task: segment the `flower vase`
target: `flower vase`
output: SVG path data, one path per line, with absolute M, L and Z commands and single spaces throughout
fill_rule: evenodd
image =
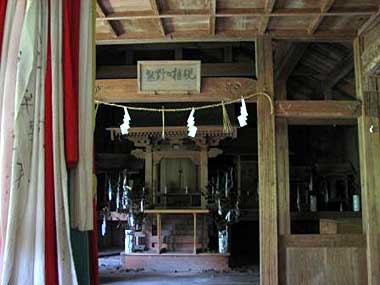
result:
M 220 230 L 218 231 L 219 251 L 220 254 L 224 254 L 228 253 L 228 233 L 227 229 L 223 229 L 225 230 Z

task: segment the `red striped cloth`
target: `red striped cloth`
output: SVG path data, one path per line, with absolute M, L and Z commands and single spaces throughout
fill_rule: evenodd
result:
M 74 167 L 78 160 L 78 89 L 79 75 L 78 71 L 79 53 L 79 42 L 80 20 L 80 1 L 63 1 L 63 80 L 64 84 L 63 88 L 64 96 L 64 114 L 65 136 L 65 153 L 67 166 L 70 168 Z
M 7 4 L 7 0 L 0 0 L 0 57 L 1 55 L 2 45 L 3 39 L 4 25 L 5 21 L 5 17 Z
M 50 28 L 49 24 L 48 32 L 47 63 L 45 85 L 45 278 L 46 284 L 58 284 L 57 250 L 55 212 L 54 180 L 53 157 L 52 121 L 52 81 L 51 58 L 51 49 Z M 50 7 L 50 0 L 49 5 Z

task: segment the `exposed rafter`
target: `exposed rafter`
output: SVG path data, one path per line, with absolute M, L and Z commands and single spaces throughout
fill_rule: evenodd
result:
M 309 44 L 307 43 L 291 43 L 287 48 L 285 52 L 284 51 L 284 56 L 280 60 L 278 64 L 277 72 L 276 73 L 276 77 L 280 79 L 287 79 L 291 74 L 298 63 L 303 56 Z
M 216 33 L 216 0 L 210 0 L 210 9 L 209 26 L 209 34 L 211 35 L 215 35 Z
M 160 14 L 160 10 L 158 6 L 157 0 L 150 0 L 150 4 L 151 4 L 154 15 L 159 16 Z M 157 22 L 161 35 L 164 37 L 166 37 L 166 34 L 164 24 L 162 21 L 163 20 L 159 18 L 158 17 Z
M 362 0 L 360 4 L 355 0 L 348 0 L 343 4 L 337 1 L 333 6 L 333 0 L 316 0 L 319 4 L 319 8 L 308 1 L 303 1 L 303 5 L 295 4 L 300 0 L 277 1 L 273 0 L 260 0 L 262 6 L 253 8 L 246 5 L 249 1 L 224 0 L 219 3 L 215 0 L 199 1 L 178 1 L 162 0 L 136 1 L 126 1 L 121 5 L 109 0 L 97 0 L 104 13 L 97 16 L 97 44 L 124 44 L 164 42 L 188 42 L 247 41 L 253 41 L 259 36 L 265 34 L 271 35 L 272 39 L 296 39 L 300 41 L 312 40 L 325 41 L 350 41 L 357 36 L 359 27 L 367 20 L 372 17 L 368 25 L 375 19 L 374 15 L 379 11 L 379 6 L 374 4 L 373 0 Z M 331 19 L 329 26 L 319 27 L 325 16 Z M 128 32 L 120 31 L 116 25 L 122 24 L 121 28 Z M 113 26 L 111 32 L 107 27 L 107 22 Z M 346 21 L 348 25 L 341 25 Z M 114 10 L 111 4 L 116 5 Z
M 326 77 L 326 78 L 323 83 L 325 88 L 333 88 L 337 83 L 351 72 L 354 70 L 354 65 L 353 56 L 352 52 L 345 56 L 343 60 L 337 64 L 334 68 Z
M 107 21 L 111 29 L 116 37 L 118 37 L 124 34 L 125 32 L 124 28 L 122 24 L 119 20 L 108 20 L 108 16 L 112 13 L 108 11 L 104 4 L 101 0 L 98 0 L 96 3 L 96 10 L 98 15 L 97 19 L 104 19 L 104 21 Z
M 323 4 L 321 8 L 321 15 L 317 16 L 312 22 L 308 29 L 308 33 L 311 34 L 313 34 L 318 28 L 321 23 L 322 23 L 324 16 L 323 14 L 328 12 L 334 4 L 335 0 L 324 0 Z
M 361 27 L 358 31 L 358 36 L 359 36 L 365 32 L 368 31 L 374 27 L 378 24 L 380 23 L 380 4 L 379 6 L 379 11 L 375 14 L 370 17 Z

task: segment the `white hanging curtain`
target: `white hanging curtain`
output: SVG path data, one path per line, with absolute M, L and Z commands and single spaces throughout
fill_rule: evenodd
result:
M 53 141 L 53 158 L 54 180 L 55 211 L 56 221 L 56 234 L 58 262 L 58 278 L 59 284 L 77 284 L 76 273 L 72 253 L 70 237 L 69 207 L 68 202 L 68 184 L 64 145 L 64 122 L 63 113 L 64 115 L 63 98 L 62 47 L 62 33 L 63 29 L 62 14 L 62 0 L 51 1 L 50 19 L 51 35 L 51 52 L 52 74 L 52 119 Z
M 0 284 L 52 284 L 53 279 L 62 285 L 78 283 L 72 253 L 70 235 L 70 222 L 68 194 L 68 179 L 65 152 L 64 100 L 63 83 L 63 0 L 9 0 L 7 5 L 0 70 Z M 87 76 L 92 74 L 91 58 L 92 42 L 91 10 L 92 6 L 91 0 L 82 1 L 81 22 L 81 76 L 80 98 L 87 97 L 81 103 L 81 114 L 92 114 L 91 80 Z M 89 122 L 88 128 L 91 133 L 87 138 L 88 132 L 81 136 L 81 144 L 89 141 L 88 148 L 81 149 L 85 154 L 83 159 L 81 176 L 88 176 L 81 185 L 89 186 L 87 192 L 79 194 L 78 199 L 84 199 L 89 208 L 85 213 L 81 212 L 82 217 L 81 228 L 92 229 L 92 176 L 92 115 L 89 120 L 87 115 L 80 120 Z M 51 116 L 52 132 L 46 132 L 49 138 L 45 138 L 45 113 L 50 120 L 50 106 L 52 112 Z M 48 48 L 49 44 L 51 56 L 51 73 L 47 66 Z M 51 135 L 52 141 L 48 143 L 52 148 L 52 153 L 44 148 Z M 50 157 L 45 166 L 45 154 L 52 154 L 52 167 Z M 54 215 L 45 216 L 45 208 L 51 212 L 54 207 Z M 51 84 L 51 103 L 45 105 L 45 99 L 50 98 L 50 82 Z M 56 256 L 49 253 L 55 249 L 47 246 L 53 247 L 56 241 Z M 48 44 L 49 27 L 50 25 L 50 43 Z M 72 72 L 67 67 L 66 74 Z M 85 157 L 89 157 L 90 161 L 85 161 Z M 50 262 L 45 265 L 48 256 Z M 52 169 L 54 176 L 49 173 Z M 74 107 L 73 112 L 78 112 Z
M 12 169 L 7 226 L 3 258 L 2 284 L 44 284 L 44 257 L 45 253 L 44 240 L 44 136 L 43 128 L 44 116 L 44 86 L 46 54 L 47 16 L 47 6 L 45 1 L 27 1 L 27 3 L 18 52 L 18 61 L 15 91 L 14 137 L 13 146 Z
M 14 109 L 15 95 L 16 79 L 17 61 L 20 37 L 25 10 L 25 1 L 20 0 L 16 2 L 12 0 L 7 7 L 5 20 L 2 53 L 0 69 L 0 210 L 1 208 L 0 217 L 0 277 L 2 272 L 4 247 L 8 215 L 9 193 L 11 182 L 11 170 L 13 139 L 14 117 L 14 112 L 6 112 Z
M 89 84 L 93 79 L 93 68 L 92 51 L 93 39 L 92 10 L 93 1 L 89 0 L 81 0 L 80 20 L 79 77 L 79 150 L 80 155 L 77 166 L 70 173 L 71 222 L 72 227 L 84 231 L 93 230 L 93 199 L 94 195 L 93 186 L 93 116 L 94 107 L 93 102 L 93 84 Z

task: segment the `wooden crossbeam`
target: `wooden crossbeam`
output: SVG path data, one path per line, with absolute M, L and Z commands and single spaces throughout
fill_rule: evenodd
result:
M 234 99 L 238 99 L 242 96 L 240 92 L 234 92 L 225 87 L 228 86 L 241 86 L 242 92 L 246 92 L 249 90 L 255 91 L 255 80 L 248 78 L 224 78 L 202 78 L 202 86 L 201 93 L 187 94 L 184 93 L 180 94 L 166 93 L 166 92 L 157 94 L 151 93 L 139 93 L 137 87 L 137 79 L 112 79 L 96 80 L 96 90 L 95 99 L 107 102 L 122 103 L 129 103 L 180 102 L 220 102 Z
M 251 63 L 206 63 L 201 65 L 201 76 L 204 77 L 251 77 L 254 73 L 253 67 Z M 137 78 L 137 65 L 98 65 L 96 71 L 97 79 L 118 79 Z M 180 57 L 177 59 L 181 59 Z
M 286 79 L 289 77 L 300 60 L 303 56 L 309 45 L 308 43 L 292 43 L 284 54 L 285 54 L 281 61 L 277 69 L 276 76 L 277 78 Z
M 270 20 L 270 16 L 262 16 L 262 18 L 260 22 L 259 27 L 258 29 L 260 34 L 262 34 L 266 32 Z M 276 0 L 265 0 L 264 9 L 265 14 L 270 14 L 273 12 L 275 5 Z
M 275 108 L 275 113 L 277 117 L 289 118 L 296 119 L 354 119 L 358 118 L 361 114 L 361 105 L 360 101 L 352 100 L 353 101 L 333 100 L 312 101 L 292 100 L 288 101 L 284 100 L 282 101 L 276 101 Z
M 209 26 L 209 34 L 211 35 L 215 35 L 216 33 L 216 0 L 210 0 L 210 9 Z
M 275 12 L 264 12 L 258 9 L 247 9 L 234 8 L 230 9 L 218 9 L 214 17 L 221 18 L 248 17 L 298 17 L 321 16 L 339 17 L 346 16 L 371 16 L 377 13 L 377 9 L 367 8 L 343 9 L 336 11 L 320 12 L 319 10 L 302 8 L 288 9 L 276 9 Z M 105 17 L 98 17 L 96 21 L 121 20 L 146 19 L 159 18 L 176 18 L 200 16 L 210 17 L 210 9 L 204 9 L 202 10 L 166 10 L 165 12 L 158 15 L 153 14 L 152 11 L 121 12 L 109 14 Z
M 125 32 L 124 28 L 120 20 L 112 20 L 108 19 L 109 14 L 110 14 L 102 1 L 103 0 L 98 0 L 96 3 L 96 10 L 98 15 L 97 19 L 101 19 L 108 22 L 109 26 L 117 38 L 118 37 L 124 34 Z
M 158 6 L 157 0 L 150 0 L 150 1 L 154 15 L 159 16 L 160 14 L 160 10 Z M 160 32 L 160 34 L 164 37 L 166 37 L 165 26 L 164 28 L 164 23 L 163 23 L 161 18 L 159 18 L 158 17 L 157 22 Z
M 336 0 L 325 0 L 321 8 L 321 15 L 317 16 L 312 22 L 308 29 L 308 33 L 311 34 L 312 34 L 317 30 L 319 26 L 322 22 L 324 17 L 323 14 L 329 11 L 333 5 L 335 1 Z

